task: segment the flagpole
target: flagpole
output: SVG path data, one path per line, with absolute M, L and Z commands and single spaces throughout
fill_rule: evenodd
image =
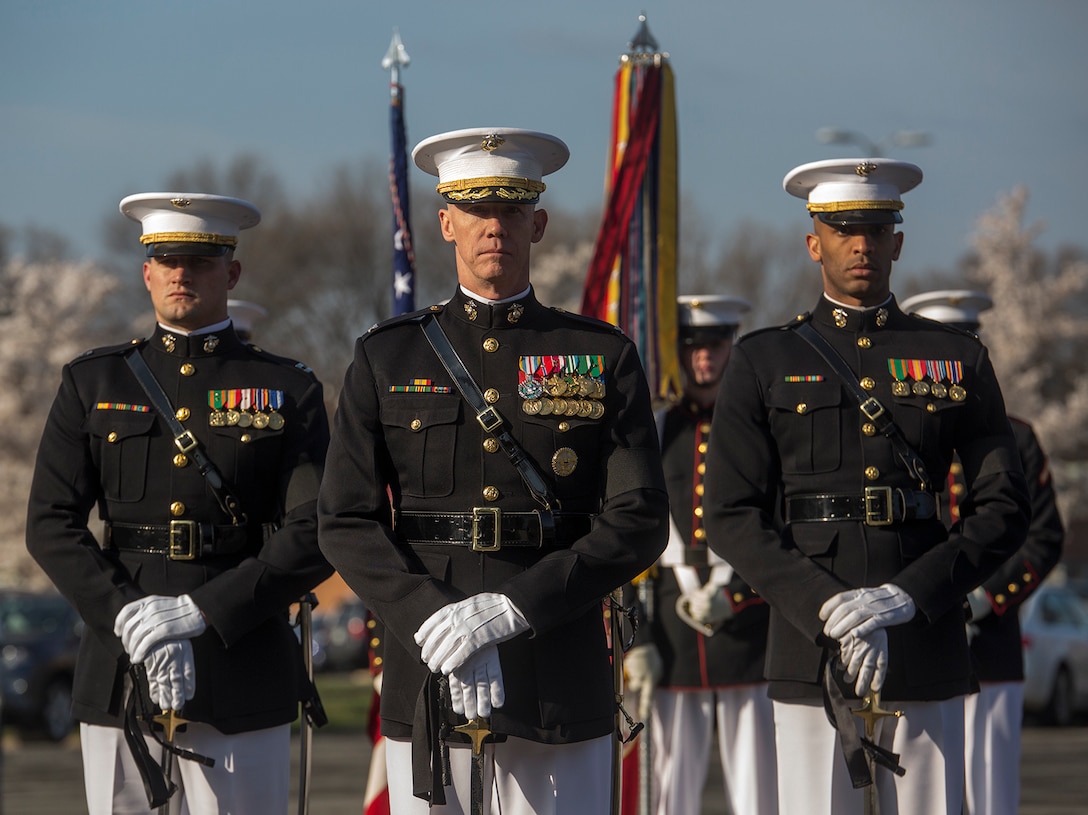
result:
M 415 278 L 414 259 L 409 222 L 409 188 L 407 174 L 407 157 L 406 130 L 404 120 L 404 90 L 399 81 L 400 68 L 410 65 L 410 58 L 400 37 L 398 29 L 394 28 L 390 45 L 382 62 L 382 69 L 390 72 L 390 97 L 391 153 L 389 177 L 393 211 L 393 272 L 392 291 L 394 316 L 415 311 Z

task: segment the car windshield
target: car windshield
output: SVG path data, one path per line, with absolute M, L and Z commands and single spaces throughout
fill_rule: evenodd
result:
M 1073 592 L 1054 590 L 1041 597 L 1042 602 L 1040 612 L 1043 621 L 1052 624 L 1073 626 L 1084 629 L 1088 629 L 1088 615 L 1078 598 Z
M 65 626 L 68 613 L 64 600 L 58 597 L 22 595 L 1 595 L 0 600 L 0 637 L 19 637 L 49 633 Z

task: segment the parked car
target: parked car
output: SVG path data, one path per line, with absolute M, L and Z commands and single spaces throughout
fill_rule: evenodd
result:
M 63 740 L 72 730 L 75 724 L 72 715 L 72 687 L 75 665 L 83 623 L 76 611 L 60 594 L 0 589 L 0 706 L 3 722 L 14 726 L 27 736 L 43 735 L 53 741 Z
M 362 601 L 356 598 L 346 600 L 334 610 L 327 613 L 321 622 L 320 637 L 325 659 L 321 670 L 327 671 L 347 671 L 366 668 L 368 664 L 369 631 L 367 627 L 367 610 Z M 315 638 L 319 635 L 315 627 Z
M 1078 593 L 1068 586 L 1045 583 L 1024 604 L 1021 610 L 1021 626 L 1025 660 L 1024 706 L 1026 713 L 1038 716 L 1048 723 L 1061 726 L 1070 725 L 1078 714 L 1088 712 L 1088 613 Z

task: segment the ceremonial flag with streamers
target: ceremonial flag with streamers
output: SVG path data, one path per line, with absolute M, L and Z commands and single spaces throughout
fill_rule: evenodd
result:
M 584 288 L 581 312 L 619 326 L 637 344 L 654 400 L 672 400 L 679 395 L 681 387 L 677 345 L 678 157 L 674 80 L 666 54 L 660 53 L 643 17 L 629 53 L 622 56 L 615 80 L 611 146 L 606 177 L 607 203 Z
M 392 151 L 389 176 L 393 210 L 393 314 L 397 315 L 415 311 L 414 287 L 415 281 L 414 258 L 409 220 L 409 192 L 407 172 L 407 152 L 404 116 L 404 92 L 398 82 L 391 86 L 391 110 L 390 117 L 392 140 Z

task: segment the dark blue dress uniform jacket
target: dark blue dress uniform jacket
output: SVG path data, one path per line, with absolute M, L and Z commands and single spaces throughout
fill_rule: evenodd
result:
M 640 604 L 645 622 L 639 629 L 635 643 L 654 642 L 662 658 L 664 672 L 659 686 L 673 690 L 701 690 L 762 682 L 770 610 L 764 601 L 735 570 L 728 585 L 720 589 L 728 599 L 733 615 L 711 637 L 696 630 L 682 620 L 676 611 L 676 604 L 682 593 L 674 568 L 659 563 L 652 581 L 652 602 L 648 608 Z M 708 564 L 704 504 L 706 450 L 710 432 L 711 412 L 683 402 L 666 412 L 661 423 L 662 458 L 672 515 L 681 539 L 685 544 L 685 563 L 695 568 L 700 584 L 706 584 L 712 570 Z M 628 589 L 627 595 L 632 603 L 639 596 L 637 590 Z
M 1064 527 L 1058 510 L 1053 482 L 1047 459 L 1031 426 L 1017 417 L 1009 417 L 1025 474 L 1031 505 L 1031 519 L 1026 539 L 1016 553 L 982 584 L 992 611 L 972 623 L 973 633 L 970 642 L 972 662 L 978 679 L 984 682 L 1020 681 L 1024 679 L 1023 651 L 1018 613 L 1022 604 L 1038 587 L 1060 559 L 1064 538 Z M 954 525 L 963 514 L 970 514 L 970 499 L 963 481 L 963 469 L 957 462 L 950 471 L 946 520 Z
M 317 547 L 316 499 L 329 433 L 321 385 L 307 367 L 242 343 L 231 328 L 214 333 L 219 343 L 205 347 L 206 335 L 172 337 L 159 326 L 150 339 L 88 352 L 67 365 L 41 440 L 29 503 L 27 542 L 29 551 L 86 621 L 75 677 L 74 712 L 81 722 L 120 726 L 126 656 L 112 626 L 122 606 L 147 594 L 190 595 L 207 619 L 208 629 L 193 641 L 197 693 L 183 708 L 187 719 L 210 723 L 226 734 L 285 724 L 296 719 L 304 681 L 300 648 L 288 620 L 288 605 L 333 572 Z M 142 356 L 177 412 L 223 475 L 248 518 L 247 544 L 232 554 L 207 553 L 190 560 L 170 560 L 164 554 L 102 548 L 87 520 L 97 503 L 99 518 L 112 523 L 165 526 L 174 520 L 230 525 L 193 461 L 179 456 L 171 433 L 123 358 L 131 350 Z M 255 388 L 283 391 L 282 429 L 210 425 L 209 391 Z
M 519 301 L 491 306 L 470 300 L 459 289 L 449 304 L 431 308 L 480 390 L 492 392 L 493 403 L 551 486 L 565 514 L 596 516 L 590 532 L 547 549 L 505 548 L 495 552 L 475 552 L 468 546 L 401 542 L 392 527 L 390 503 L 400 512 L 471 513 L 475 507 L 525 513 L 540 509 L 514 467 L 466 405 L 420 328 L 419 314 L 391 319 L 360 338 L 341 393 L 319 505 L 321 549 L 348 583 L 385 624 L 382 734 L 397 737 L 411 736 L 414 708 L 428 674 L 412 635 L 429 616 L 447 604 L 480 592 L 503 592 L 525 616 L 533 629 L 498 646 L 507 702 L 492 713 L 491 730 L 544 743 L 573 742 L 606 735 L 614 726 L 613 682 L 600 600 L 653 563 L 667 538 L 667 502 L 647 385 L 635 346 L 615 328 L 602 322 L 545 308 L 530 294 Z M 603 413 L 600 418 L 526 414 L 518 388 L 523 355 L 571 356 L 598 355 L 603 358 Z M 403 387 L 414 382 L 421 393 Z
M 737 342 L 727 368 L 713 422 L 707 474 L 708 538 L 712 547 L 731 563 L 772 606 L 766 670 L 772 698 L 818 697 L 826 650 L 818 610 L 830 596 L 849 588 L 894 582 L 912 597 L 918 610 L 912 622 L 888 629 L 889 665 L 884 691 L 885 699 L 907 701 L 946 699 L 971 690 L 971 671 L 962 604 L 964 596 L 999 567 L 1023 542 L 1029 516 L 1024 478 L 997 381 L 984 346 L 972 334 L 902 313 L 892 299 L 885 307 L 860 311 L 839 309 L 823 297 L 811 315 L 802 316 L 837 350 L 872 396 L 882 404 L 925 463 L 933 490 L 942 488 L 955 452 L 960 456 L 974 502 L 972 512 L 950 533 L 938 516 L 874 527 L 858 520 L 784 523 L 784 498 L 825 493 L 861 496 L 866 487 L 920 489 L 896 457 L 890 441 L 874 430 L 854 399 L 821 356 L 790 326 L 753 332 Z M 891 360 L 947 361 L 962 364 L 963 400 L 915 394 L 894 396 Z

